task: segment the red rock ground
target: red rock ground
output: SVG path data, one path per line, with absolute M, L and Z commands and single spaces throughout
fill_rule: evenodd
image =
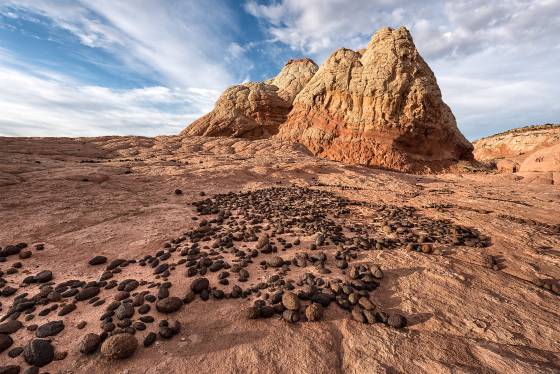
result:
M 530 185 L 514 175 L 479 174 L 416 176 L 347 165 L 311 157 L 297 146 L 265 140 L 252 142 L 235 139 L 109 137 L 84 139 L 44 138 L 0 138 L 0 246 L 21 242 L 45 244 L 45 251 L 34 251 L 30 260 L 11 258 L 0 266 L 3 271 L 16 261 L 23 261 L 21 272 L 7 279 L 16 286 L 24 277 L 44 269 L 53 270 L 56 282 L 75 278 L 96 280 L 101 271 L 86 264 L 93 255 L 139 259 L 162 248 L 163 244 L 193 226 L 193 201 L 200 199 L 199 192 L 213 194 L 295 184 L 328 191 L 353 200 L 417 207 L 424 216 L 450 219 L 456 223 L 474 228 L 491 237 L 493 243 L 489 248 L 445 247 L 440 255 L 409 252 L 403 248 L 391 251 L 369 251 L 358 261 L 379 264 L 386 274 L 379 289 L 373 292 L 372 301 L 387 310 L 398 311 L 409 317 L 409 327 L 399 331 L 380 324 L 359 324 L 335 306 L 328 307 L 324 322 L 289 324 L 277 319 L 245 320 L 242 310 L 247 300 L 202 301 L 197 299 L 172 317 L 184 324 L 180 335 L 149 348 L 139 348 L 134 357 L 123 361 L 107 361 L 98 354 L 83 357 L 78 351 L 78 341 L 86 332 L 98 332 L 101 310 L 80 307 L 65 318 L 66 328 L 52 340 L 58 351 L 68 351 L 68 357 L 44 367 L 50 372 L 131 373 L 191 372 L 272 373 L 280 372 L 315 373 L 335 372 L 354 373 L 556 373 L 560 371 L 560 296 L 531 283 L 532 278 L 560 279 L 560 236 L 545 225 L 560 225 L 560 191 L 556 185 Z M 180 272 L 173 275 L 171 293 L 182 297 L 191 281 Z M 498 255 L 503 269 L 496 271 L 485 267 L 481 254 Z M 148 276 L 147 269 L 132 267 L 119 278 Z M 15 346 L 24 344 L 32 335 L 24 329 L 14 334 Z M 3 351 L 0 362 L 26 366 L 22 357 L 11 359 Z M 52 315 L 34 318 L 34 324 L 61 318 Z M 73 327 L 82 319 L 89 323 L 82 331 Z M 3 313 L 13 298 L 1 298 Z M 434 209 L 432 204 L 453 204 L 447 209 Z M 96 160 L 100 163 L 79 163 L 83 160 Z M 185 194 L 172 194 L 177 187 Z

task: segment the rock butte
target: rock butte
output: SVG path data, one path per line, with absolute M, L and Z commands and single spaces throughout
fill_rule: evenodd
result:
M 196 121 L 180 134 L 184 135 L 227 136 L 255 139 L 271 137 L 303 144 L 314 154 L 332 160 L 409 172 L 428 172 L 445 170 L 461 160 L 473 161 L 472 146 L 458 130 L 453 113 L 443 101 L 435 76 L 416 49 L 409 31 L 403 27 L 396 29 L 384 28 L 375 33 L 367 47 L 359 52 L 343 48 L 333 53 L 318 69 L 314 62 L 308 59 L 290 61 L 276 77 L 264 83 L 250 83 L 231 87 L 219 98 L 213 111 Z

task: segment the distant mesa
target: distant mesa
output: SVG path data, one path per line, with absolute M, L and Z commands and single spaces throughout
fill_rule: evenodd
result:
M 434 172 L 447 169 L 461 160 L 473 161 L 473 147 L 458 130 L 453 113 L 443 101 L 435 76 L 416 49 L 409 31 L 403 27 L 396 29 L 384 28 L 375 33 L 365 49 L 354 51 L 343 48 L 336 51 L 319 67 L 310 59 L 290 60 L 276 77 L 265 82 L 244 84 L 228 88 L 218 100 L 213 111 L 194 122 L 180 134 L 187 136 L 225 136 L 252 139 L 273 138 L 304 144 L 314 155 L 351 164 L 359 164 L 408 172 Z
M 545 124 L 518 128 L 483 138 L 474 142 L 475 149 L 474 154 L 477 160 L 495 165 L 498 173 L 510 174 L 515 173 L 518 177 L 522 177 L 526 182 L 540 184 L 560 184 L 560 124 Z
M 474 142 L 474 155 L 477 160 L 483 161 L 506 158 L 516 158 L 547 147 L 560 143 L 560 124 L 542 124 L 522 127 L 513 129 L 500 133 L 482 138 Z

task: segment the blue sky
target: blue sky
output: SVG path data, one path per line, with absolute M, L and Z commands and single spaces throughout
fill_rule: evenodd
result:
M 419 50 L 436 74 L 446 102 L 451 106 L 461 129 L 470 140 L 510 128 L 530 124 L 560 121 L 560 0 L 449 1 L 359 0 L 280 0 L 276 1 L 192 0 L 71 1 L 67 0 L 0 0 L 0 136 L 91 136 L 115 134 L 155 135 L 177 133 L 189 123 L 211 109 L 223 88 L 248 80 L 263 80 L 275 75 L 289 58 L 308 56 L 320 63 L 340 46 L 357 49 L 365 46 L 373 33 L 382 26 L 406 26 L 411 32 Z

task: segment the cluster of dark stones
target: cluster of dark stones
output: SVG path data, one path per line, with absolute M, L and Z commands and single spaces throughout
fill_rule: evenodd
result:
M 402 247 L 429 253 L 424 249 L 436 244 L 448 244 L 481 247 L 489 244 L 489 239 L 475 231 L 444 220 L 431 220 L 418 214 L 414 208 L 383 205 L 372 206 L 367 203 L 352 201 L 321 190 L 294 187 L 290 188 L 272 188 L 248 192 L 221 194 L 192 203 L 199 215 L 192 217 L 194 227 L 166 243 L 163 248 L 138 260 L 118 258 L 110 260 L 98 254 L 88 261 L 89 266 L 102 268 L 98 281 L 71 280 L 55 284 L 53 274 L 46 269 L 24 279 L 21 286 L 38 288 L 36 293 L 25 292 L 17 295 L 1 320 L 13 324 L 13 330 L 22 318 L 29 324 L 26 328 L 37 336 L 28 342 L 31 348 L 18 347 L 12 354 L 16 356 L 22 353 L 32 367 L 46 365 L 57 357 L 50 339 L 65 328 L 64 318 L 82 305 L 100 309 L 99 332 L 86 334 L 80 344 L 79 351 L 88 356 L 99 351 L 108 358 L 128 358 L 137 350 L 139 332 L 144 334 L 143 345 L 148 348 L 158 339 L 170 339 L 182 330 L 179 321 L 157 320 L 151 314 L 155 311 L 164 315 L 175 313 L 198 297 L 201 301 L 243 298 L 253 300 L 245 315 L 250 319 L 277 317 L 291 323 L 302 321 L 318 321 L 324 318 L 324 310 L 334 304 L 358 321 L 364 323 L 384 323 L 395 328 L 407 326 L 406 318 L 400 314 L 388 313 L 369 300 L 383 277 L 381 269 L 374 265 L 356 264 L 359 252 L 373 250 L 390 250 Z M 181 297 L 171 295 L 173 273 L 181 269 L 180 276 L 190 279 L 190 290 Z M 130 266 L 153 268 L 151 279 L 117 279 Z M 36 316 L 43 317 L 54 313 L 61 319 L 38 325 L 31 322 Z M 13 343 L 8 333 L 0 332 L 0 347 L 9 348 Z M 11 255 L 18 254 L 27 246 L 17 245 L 4 248 L 1 252 Z M 12 296 L 18 289 L 8 286 L 0 274 L 2 293 Z M 256 268 L 263 281 L 251 282 L 257 277 L 249 272 L 249 264 Z M 295 281 L 288 276 L 295 269 L 304 271 Z M 211 284 L 206 275 L 215 274 L 216 284 Z M 32 353 L 42 351 L 41 358 L 32 358 Z M 302 242 L 301 237 L 313 237 L 311 241 Z M 86 323 L 81 321 L 76 328 L 84 328 Z
M 375 207 L 377 221 L 383 232 L 394 239 L 389 241 L 389 247 L 392 248 L 406 246 L 410 249 L 417 250 L 423 244 L 458 245 L 479 248 L 491 246 L 491 240 L 488 236 L 481 234 L 478 230 L 454 224 L 452 221 L 445 219 L 439 219 L 435 220 L 418 214 L 416 208 L 406 206 L 402 207 L 386 205 L 379 205 Z
M 66 352 L 56 352 L 52 339 L 66 328 L 63 318 L 77 309 L 80 303 L 92 307 L 98 307 L 104 304 L 103 291 L 115 289 L 114 301 L 109 304 L 101 315 L 101 330 L 99 334 L 90 333 L 85 336 L 79 350 L 85 354 L 92 354 L 100 349 L 105 356 L 111 358 L 126 358 L 133 354 L 137 345 L 130 342 L 137 342 L 136 332 L 146 330 L 148 325 L 155 323 L 155 318 L 148 314 L 153 308 L 149 305 L 155 303 L 157 311 L 165 315 L 181 309 L 184 300 L 169 296 L 170 282 L 156 283 L 143 280 L 125 279 L 119 282 L 111 278 L 120 273 L 131 264 L 137 263 L 133 260 L 115 259 L 107 264 L 98 281 L 69 280 L 56 284 L 52 271 L 44 270 L 23 279 L 20 285 L 28 291 L 14 296 L 11 305 L 0 319 L 0 353 L 9 349 L 8 356 L 14 358 L 23 354 L 24 360 L 30 365 L 25 372 L 33 372 L 55 360 L 66 357 Z M 148 347 L 158 339 L 170 339 L 181 331 L 181 324 L 177 321 L 171 323 L 165 319 L 159 321 L 158 334 L 150 332 L 144 337 L 144 346 Z M 26 329 L 36 335 L 24 346 L 11 348 L 15 343 L 11 335 L 23 327 L 22 318 L 27 324 Z M 17 292 L 18 288 L 6 286 L 7 280 L 1 277 L 2 296 L 11 296 Z M 39 324 L 32 323 L 34 319 L 48 316 L 56 313 L 61 319 Z M 87 262 L 93 267 L 107 263 L 107 258 L 103 256 L 95 256 Z M 157 297 L 146 291 L 134 292 L 140 285 L 149 288 L 160 287 Z M 22 369 L 17 365 L 0 366 L 1 372 Z M 38 288 L 36 293 L 30 293 L 29 287 L 36 284 Z M 82 321 L 76 327 L 80 329 L 86 327 L 86 322 Z M 127 339 L 111 338 L 118 335 L 127 336 Z M 6 247 L 12 256 L 10 247 Z M 19 245 L 22 249 L 28 246 Z M 138 316 L 136 320 L 131 317 Z
M 28 244 L 23 242 L 13 245 L 8 245 L 4 248 L 0 247 L 0 262 L 6 262 L 8 257 L 18 255 L 20 259 L 27 259 L 32 256 L 32 252 L 28 248 Z M 36 244 L 35 247 L 36 250 L 40 251 L 44 249 L 44 244 Z

